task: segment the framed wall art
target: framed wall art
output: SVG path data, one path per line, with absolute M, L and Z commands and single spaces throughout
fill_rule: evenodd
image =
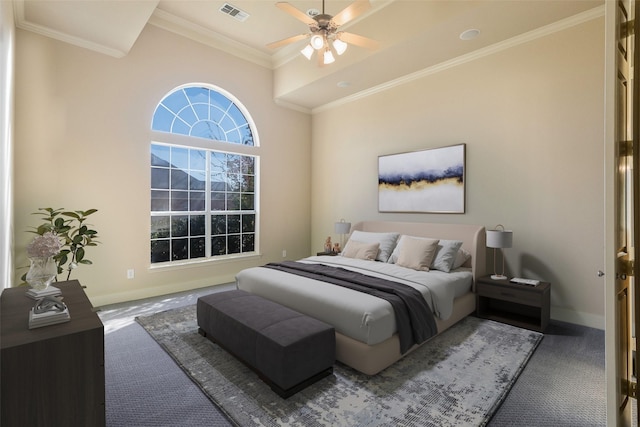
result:
M 410 212 L 433 213 L 465 213 L 465 144 L 457 145 L 406 153 L 378 156 L 378 212 Z

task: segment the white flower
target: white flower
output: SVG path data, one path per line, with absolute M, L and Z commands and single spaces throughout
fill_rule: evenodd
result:
M 30 258 L 37 257 L 43 257 L 47 258 L 55 255 L 59 253 L 62 247 L 61 243 L 57 236 L 51 232 L 47 232 L 42 235 L 36 236 L 31 243 L 27 245 L 27 253 Z

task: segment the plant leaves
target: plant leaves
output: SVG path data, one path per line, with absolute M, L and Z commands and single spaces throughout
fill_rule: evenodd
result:
M 85 251 L 81 246 L 76 252 L 76 262 L 80 262 L 84 259 Z
M 75 212 L 70 212 L 66 211 L 68 212 L 63 212 L 62 215 L 74 218 L 78 220 L 80 219 L 80 216 Z

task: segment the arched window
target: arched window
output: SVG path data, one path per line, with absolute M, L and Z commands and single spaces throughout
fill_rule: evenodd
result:
M 152 127 L 154 139 L 151 144 L 151 263 L 182 263 L 199 260 L 257 253 L 257 164 L 259 159 L 256 153 L 248 155 L 246 148 L 240 153 L 238 145 L 254 147 L 256 131 L 248 113 L 240 103 L 221 89 L 208 85 L 198 84 L 177 88 L 164 97 L 157 106 L 153 116 Z

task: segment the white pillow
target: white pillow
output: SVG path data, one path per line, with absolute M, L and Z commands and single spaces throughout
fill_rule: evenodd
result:
M 399 234 L 397 233 L 385 233 L 365 232 L 357 230 L 353 230 L 345 247 L 346 248 L 353 239 L 358 242 L 371 243 L 379 243 L 379 251 L 376 258 L 377 261 L 387 262 L 396 244 Z
M 463 248 L 460 248 L 457 254 L 453 264 L 452 269 L 456 269 L 461 267 L 462 266 L 471 258 L 471 254 Z
M 416 238 L 408 236 L 402 236 L 401 241 L 402 245 L 399 250 L 396 265 L 421 271 L 428 271 L 433 260 L 437 249 L 438 240 L 434 239 Z
M 452 240 L 439 240 L 437 252 L 431 266 L 432 269 L 439 270 L 445 272 L 450 272 L 452 268 L 458 252 L 462 245 L 462 241 Z
M 361 242 L 350 239 L 346 245 L 342 252 L 342 256 L 352 258 L 367 260 L 375 260 L 379 250 L 379 243 L 369 243 Z
M 449 272 L 453 269 L 453 265 L 458 252 L 462 245 L 462 241 L 452 240 L 439 240 L 437 252 L 430 267 L 432 269 Z M 402 243 L 402 238 L 406 235 L 402 235 L 388 262 L 393 263 L 397 263 L 398 254 L 401 249 Z M 407 237 L 411 237 L 415 239 L 423 239 L 432 240 L 434 239 L 412 236 L 406 236 Z M 467 260 L 465 259 L 463 263 Z

